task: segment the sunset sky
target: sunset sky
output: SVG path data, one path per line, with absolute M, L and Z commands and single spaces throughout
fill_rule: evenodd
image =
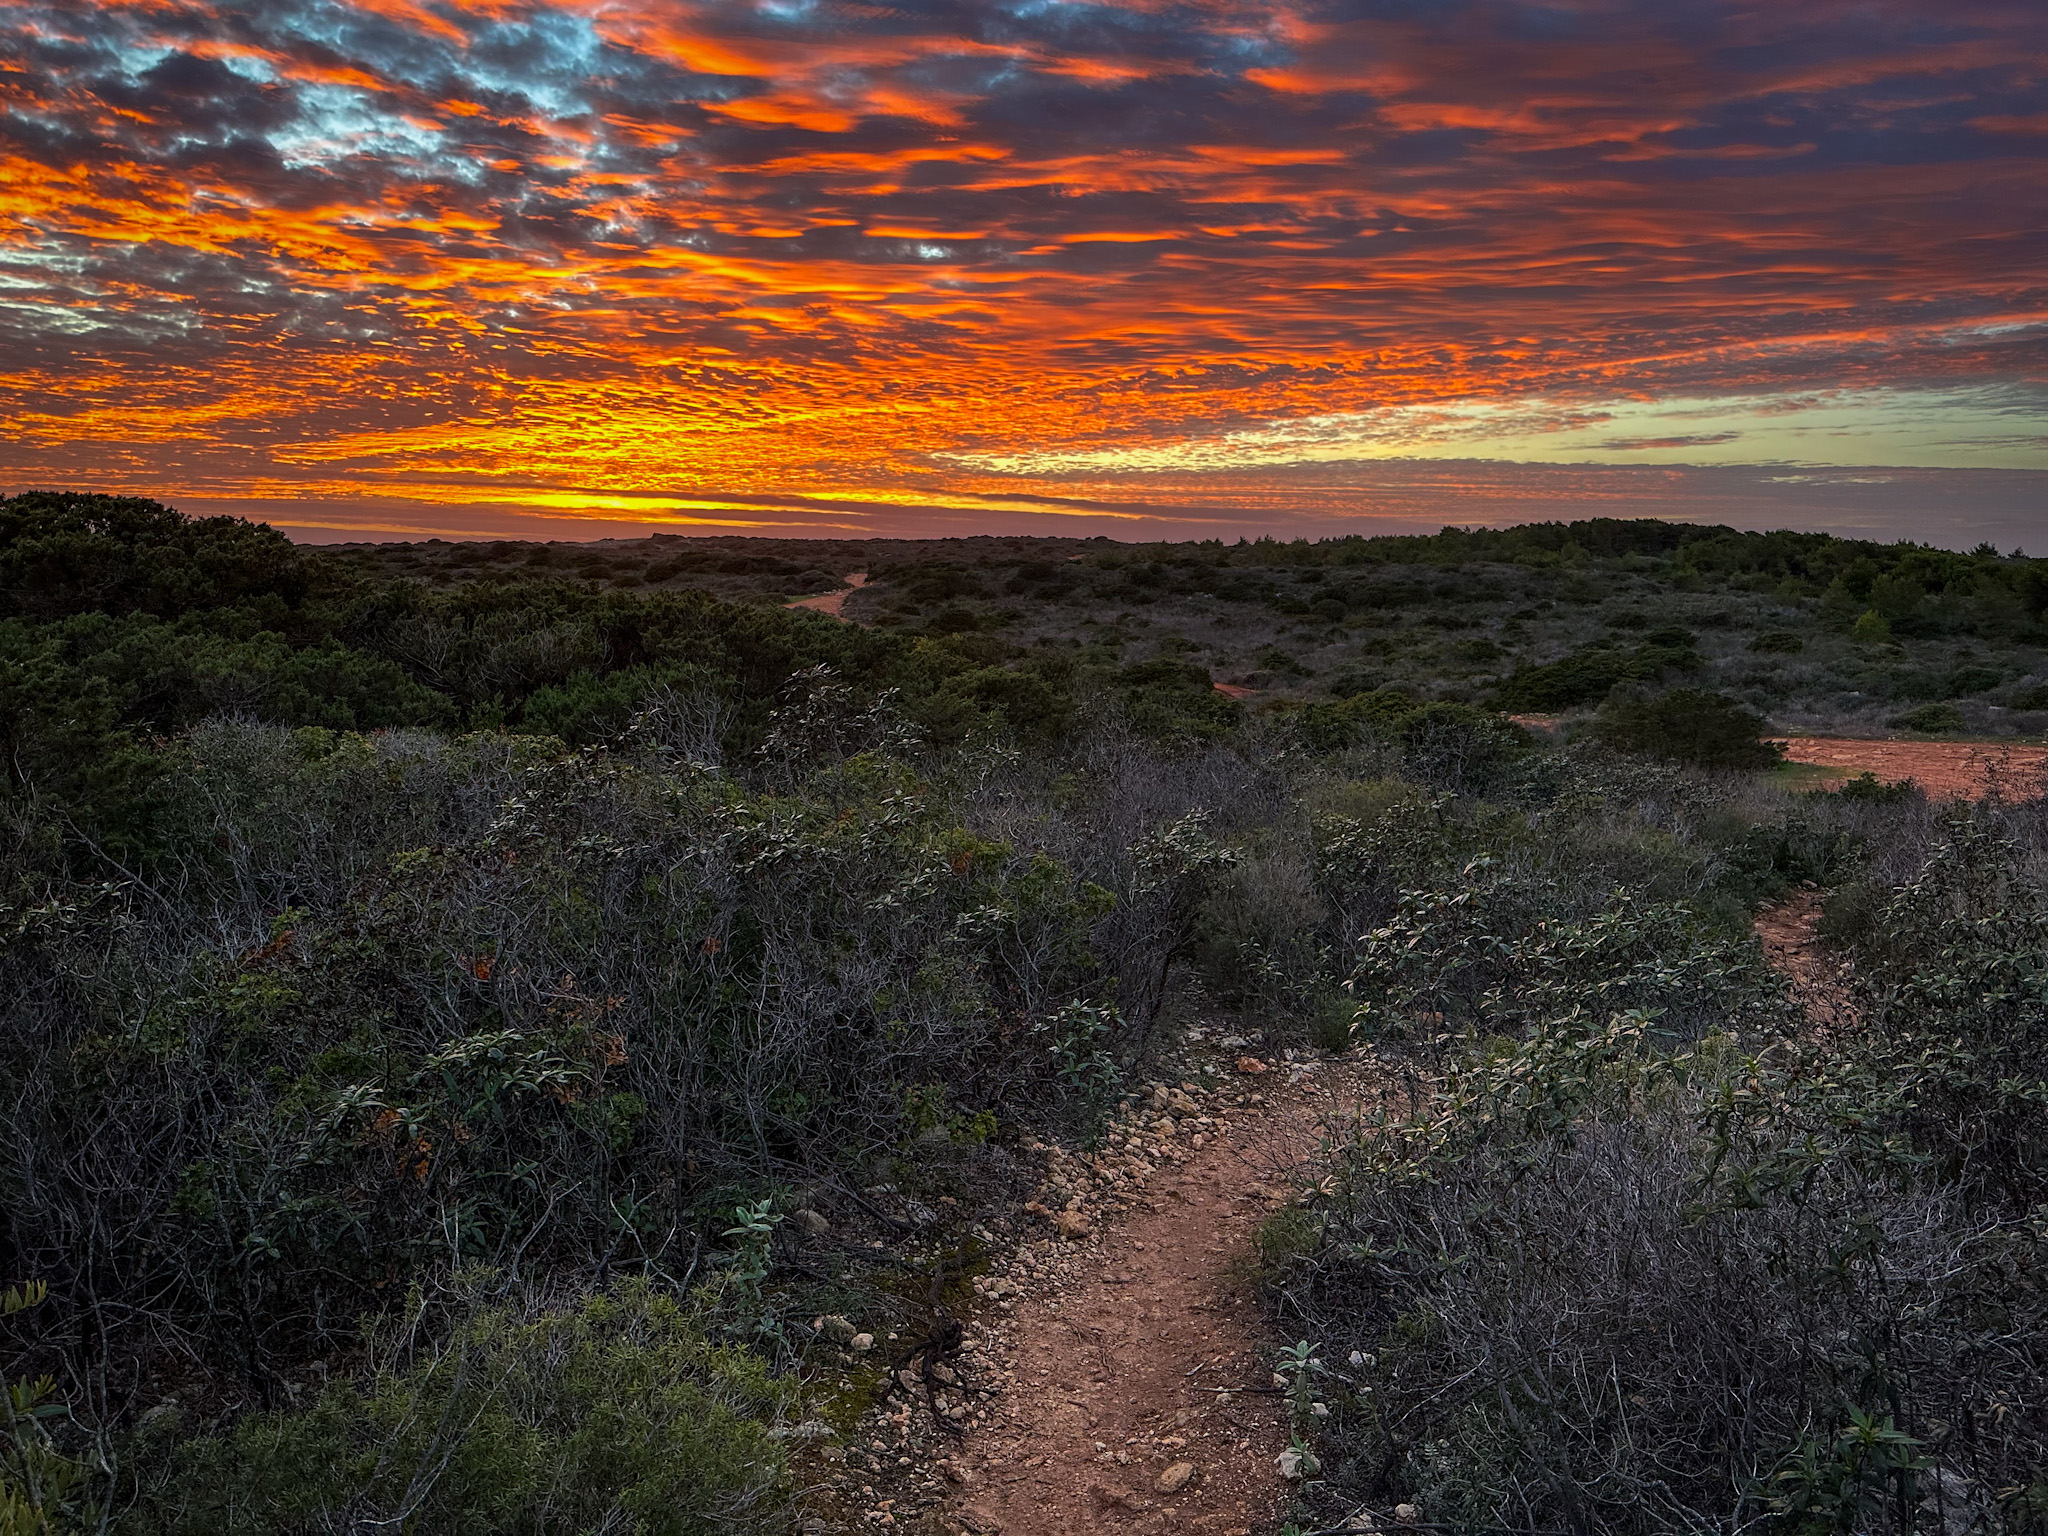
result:
M 587 538 L 651 526 L 722 533 L 1103 533 L 1129 539 L 1375 531 L 1636 512 L 2048 550 L 2048 4 L 2041 0 L 1558 0 L 1121 3 L 520 0 L 0 3 L 0 486 L 115 489 L 264 518 L 314 539 L 480 533 Z

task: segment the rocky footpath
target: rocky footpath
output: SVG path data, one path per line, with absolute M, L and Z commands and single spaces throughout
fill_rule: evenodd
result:
M 849 1353 L 886 1362 L 875 1403 L 853 1434 L 815 1449 L 819 1482 L 802 1528 L 807 1536 L 851 1529 L 1000 1536 L 1175 1529 L 1238 1536 L 1267 1527 L 1283 1496 L 1284 1413 L 1271 1386 L 1253 1283 L 1256 1227 L 1296 1186 L 1327 1104 L 1317 1089 L 1318 1053 L 1250 1054 L 1245 1040 L 1225 1039 L 1226 1054 L 1176 1081 L 1154 1081 L 1126 1100 L 1092 1153 L 1038 1144 L 1044 1171 L 1018 1242 L 971 1282 L 975 1302 L 951 1339 L 863 1335 L 852 1320 L 820 1319 Z

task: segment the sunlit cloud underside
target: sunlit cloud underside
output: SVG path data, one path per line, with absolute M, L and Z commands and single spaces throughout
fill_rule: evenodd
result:
M 1533 508 L 1856 523 L 1936 540 L 2048 522 L 2048 11 L 1998 0 L 1745 7 L 1678 0 L 1302 4 L 734 4 L 279 0 L 258 7 L 145 1 L 0 9 L 0 485 L 84 485 L 259 512 L 320 537 L 666 526 L 710 532 L 1092 531 L 1127 537 L 1511 519 Z

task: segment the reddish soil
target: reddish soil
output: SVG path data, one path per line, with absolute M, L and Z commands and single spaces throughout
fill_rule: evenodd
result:
M 1233 699 L 1243 699 L 1255 696 L 1256 690 L 1246 686 L 1219 682 L 1213 684 L 1214 690 Z
M 832 592 L 795 600 L 785 606 L 793 608 L 806 609 L 843 619 L 842 609 L 848 597 L 868 582 L 867 572 L 852 572 L 846 578 L 846 586 Z
M 1275 1459 L 1287 1442 L 1284 1407 L 1273 1386 L 1252 1274 L 1253 1235 L 1268 1212 L 1291 1197 L 1303 1165 L 1313 1156 L 1329 1092 L 1302 1081 L 1215 1115 L 1216 1128 L 1179 1164 L 1162 1164 L 1125 1215 L 1071 1250 L 1062 1280 L 1019 1301 L 1004 1345 L 1011 1385 L 988 1422 L 968 1437 L 954 1475 L 965 1484 L 948 1525 L 990 1536 L 1093 1536 L 1191 1532 L 1238 1536 L 1271 1531 L 1286 1493 Z M 1194 1467 L 1184 1483 L 1165 1475 L 1184 1462 Z
M 2048 747 L 2019 744 L 1794 737 L 1785 742 L 1788 761 L 1848 770 L 1851 774 L 1867 771 L 1886 781 L 1911 780 L 1932 798 L 1984 798 L 1995 792 L 2007 800 L 2039 796 L 2048 782 Z
M 1886 781 L 1910 780 L 1931 797 L 1938 799 L 1983 799 L 1995 791 L 2005 799 L 2038 797 L 2048 786 L 2048 746 L 2013 744 L 1798 736 L 1783 740 L 1788 761 L 1843 771 L 1844 778 L 1867 771 Z M 1559 724 L 1556 716 L 1529 714 L 1508 717 L 1531 730 L 1551 731 Z
M 1819 1028 L 1855 1023 L 1858 1017 L 1849 980 L 1850 967 L 1824 947 L 1816 934 L 1826 891 L 1804 890 L 1758 914 L 1754 926 L 1768 962 L 1786 977 L 1809 1020 Z

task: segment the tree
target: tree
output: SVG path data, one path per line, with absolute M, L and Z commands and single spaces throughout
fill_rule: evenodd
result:
M 1615 750 L 1714 768 L 1763 768 L 1775 765 L 1783 757 L 1781 745 L 1760 739 L 1767 725 L 1763 718 L 1737 701 L 1709 690 L 1682 688 L 1654 696 L 1619 693 L 1608 700 L 1595 719 L 1594 734 L 1601 743 Z

